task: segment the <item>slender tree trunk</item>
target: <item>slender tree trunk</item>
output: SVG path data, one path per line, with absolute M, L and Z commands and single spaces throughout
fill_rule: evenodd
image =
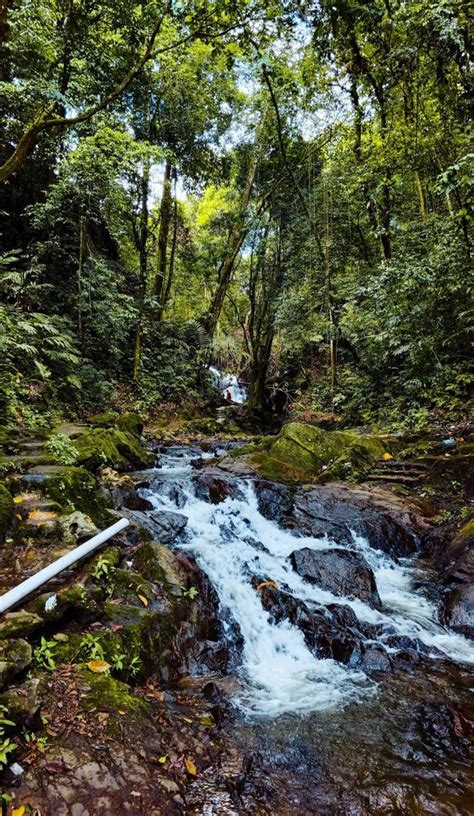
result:
M 77 315 L 78 323 L 78 334 L 81 345 L 83 340 L 83 321 L 82 302 L 83 280 L 83 271 L 85 255 L 86 236 L 85 225 L 85 218 L 82 214 L 80 217 L 79 232 L 79 253 L 77 275 L 77 293 L 78 311 Z
M 169 264 L 168 272 L 165 290 L 162 296 L 160 307 L 160 322 L 162 319 L 164 311 L 169 301 L 174 277 L 174 269 L 177 245 L 178 227 L 178 215 L 177 192 L 176 188 L 177 184 L 177 180 L 176 171 L 174 171 L 174 181 L 175 185 L 173 201 L 173 228 Z
M 165 166 L 163 186 L 160 208 L 160 222 L 157 243 L 157 269 L 155 283 L 155 297 L 158 303 L 158 317 L 160 317 L 162 298 L 165 287 L 165 282 L 167 266 L 167 251 L 169 232 L 172 214 L 172 206 L 171 183 L 172 167 L 170 161 L 167 159 Z
M 148 206 L 150 179 L 150 161 L 147 157 L 144 162 L 143 173 L 141 184 L 141 203 L 140 220 L 138 232 L 139 272 L 139 289 L 138 312 L 135 333 L 133 372 L 133 382 L 138 383 L 140 376 L 142 344 L 142 329 L 146 291 L 148 267 L 148 249 L 147 245 L 149 230 L 148 224 L 149 214 Z
M 7 40 L 9 27 L 8 18 L 8 0 L 0 0 L 0 82 L 8 81 L 10 72 L 5 45 Z
M 416 169 L 414 173 L 415 181 L 415 185 L 419 201 L 420 214 L 422 219 L 426 219 L 427 215 L 426 203 L 422 184 L 419 172 Z
M 257 154 L 253 156 L 250 162 L 245 186 L 241 198 L 238 215 L 231 231 L 225 256 L 219 271 L 218 284 L 207 315 L 203 321 L 204 327 L 211 338 L 213 337 L 222 309 L 228 287 L 232 278 L 235 262 L 248 231 L 246 223 L 246 217 L 254 183 L 258 162 Z

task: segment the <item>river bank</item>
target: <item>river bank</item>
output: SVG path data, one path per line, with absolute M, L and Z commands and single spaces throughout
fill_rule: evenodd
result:
M 120 515 L 129 517 L 132 525 L 101 553 L 57 581 L 0 626 L 4 688 L 0 700 L 5 709 L 4 739 L 18 746 L 7 755 L 4 789 L 14 805 L 47 814 L 146 813 L 404 813 L 468 813 L 469 715 L 467 700 L 472 648 L 468 600 L 472 585 L 472 535 L 469 522 L 469 437 L 445 453 L 442 440 L 373 439 L 355 432 L 345 439 L 313 429 L 287 426 L 280 436 L 249 441 L 247 430 L 211 419 L 148 430 L 145 450 L 138 418 L 96 417 L 93 427 L 65 426 L 60 431 L 79 453 L 73 465 L 52 463 L 49 441 L 29 437 L 28 448 L 12 453 L 10 439 L 4 447 L 6 538 L 2 551 L 2 585 L 4 589 Z M 22 769 L 15 777 L 12 761 Z

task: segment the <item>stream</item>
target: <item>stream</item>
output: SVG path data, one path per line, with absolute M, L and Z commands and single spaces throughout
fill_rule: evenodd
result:
M 232 493 L 215 505 L 196 486 L 195 458 L 210 459 L 221 451 L 206 453 L 194 447 L 177 446 L 164 449 L 142 495 L 154 506 L 149 515 L 181 514 L 187 523 L 172 545 L 193 556 L 218 593 L 222 624 L 230 642 L 240 633 L 241 647 L 231 701 L 235 719 L 234 738 L 261 758 L 261 771 L 283 802 L 277 813 L 470 813 L 466 791 L 465 734 L 456 706 L 465 706 L 469 685 L 469 665 L 474 664 L 474 643 L 442 626 L 414 557 L 396 558 L 372 547 L 364 536 L 353 532 L 350 547 L 327 536 L 312 537 L 296 529 L 285 529 L 261 513 L 253 481 L 235 478 Z M 415 644 L 422 656 L 420 665 L 409 673 L 395 670 L 382 675 L 364 669 L 363 661 L 342 662 L 317 656 L 298 626 L 264 608 L 260 583 L 273 580 L 291 602 L 330 619 L 335 609 L 352 610 L 364 635 L 363 650 L 378 649 L 391 656 L 400 652 L 400 643 Z M 291 564 L 289 555 L 305 548 L 320 552 L 345 549 L 360 555 L 372 570 L 381 603 L 379 609 L 353 595 L 337 595 L 301 577 Z

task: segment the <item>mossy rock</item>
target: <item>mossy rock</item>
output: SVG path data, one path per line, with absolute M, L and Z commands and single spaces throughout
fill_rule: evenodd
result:
M 81 673 L 81 686 L 86 689 L 81 703 L 85 709 L 91 708 L 116 714 L 120 711 L 124 711 L 129 714 L 147 710 L 146 702 L 131 694 L 130 686 L 105 674 L 94 674 L 85 669 Z
M 457 532 L 454 541 L 457 544 L 467 544 L 472 541 L 474 542 L 474 508 L 469 510 L 469 512 L 466 520 L 462 526 Z
M 22 609 L 16 612 L 6 613 L 0 625 L 0 640 L 21 637 L 26 637 L 38 629 L 43 623 L 43 618 L 36 614 Z
M 24 479 L 29 482 L 32 476 L 38 476 L 34 481 L 35 486 L 43 493 L 59 503 L 66 512 L 71 513 L 78 510 L 89 516 L 95 521 L 103 521 L 106 516 L 105 510 L 111 503 L 108 493 L 100 487 L 95 477 L 86 468 L 77 466 L 56 466 L 47 468 L 34 468 Z
M 29 666 L 32 660 L 32 649 L 29 643 L 25 640 L 21 639 L 11 640 L 0 641 L 0 689 L 4 688 L 10 681 L 10 680 L 23 671 Z
M 94 415 L 89 418 L 89 422 L 93 427 L 98 428 L 106 428 L 115 427 L 116 422 L 119 416 L 117 412 L 113 411 L 107 411 Z
M 55 622 L 61 620 L 70 609 L 79 612 L 84 612 L 92 609 L 92 602 L 85 588 L 82 584 L 75 584 L 65 589 L 55 592 L 47 592 L 33 599 L 28 605 L 28 609 L 35 614 L 41 616 L 46 622 Z
M 143 433 L 144 425 L 143 419 L 137 414 L 132 412 L 128 412 L 119 416 L 116 422 L 116 427 L 133 435 L 139 437 Z
M 74 441 L 78 454 L 78 462 L 93 470 L 97 470 L 101 467 L 111 467 L 117 470 L 126 470 L 151 465 L 154 459 L 142 446 L 134 435 L 129 432 L 113 428 L 103 429 L 97 428 L 83 434 Z
M 333 480 L 361 480 L 384 454 L 389 446 L 387 440 L 371 435 L 363 435 L 348 431 L 325 431 L 318 427 L 303 423 L 294 422 L 286 425 L 277 437 L 265 437 L 253 444 L 232 453 L 234 457 L 248 455 L 250 463 L 259 473 L 267 478 L 288 481 L 317 481 L 322 483 Z
M 0 541 L 3 541 L 13 521 L 14 515 L 14 504 L 13 499 L 10 493 L 4 485 L 0 483 Z
M 179 565 L 175 556 L 166 546 L 157 542 L 152 541 L 144 543 L 136 552 L 133 561 L 135 567 L 144 577 L 150 581 L 158 581 L 162 583 L 168 591 L 175 591 L 186 583 L 187 576 L 184 570 L 180 569 Z

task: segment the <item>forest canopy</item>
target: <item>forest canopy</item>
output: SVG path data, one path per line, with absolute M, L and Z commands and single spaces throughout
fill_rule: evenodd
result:
M 421 427 L 434 416 L 463 416 L 472 380 L 468 365 L 473 322 L 472 277 L 474 178 L 470 112 L 472 90 L 470 5 L 462 0 L 339 0 L 293 3 L 275 0 L 198 0 L 191 2 L 80 0 L 0 0 L 0 411 L 3 423 L 48 421 L 59 415 L 86 415 L 115 404 L 153 413 L 160 404 L 203 400 L 209 387 L 208 364 L 236 373 L 250 386 L 249 409 L 264 414 L 271 393 L 281 392 L 292 415 L 342 417 L 351 424 Z

